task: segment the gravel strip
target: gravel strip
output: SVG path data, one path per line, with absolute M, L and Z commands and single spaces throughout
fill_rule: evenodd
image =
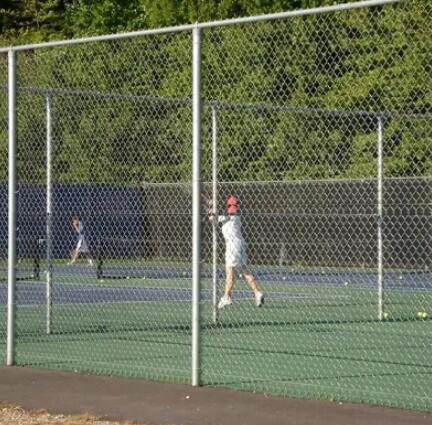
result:
M 121 422 L 109 421 L 96 418 L 90 415 L 76 415 L 72 416 L 55 414 L 50 414 L 44 410 L 30 411 L 26 411 L 20 407 L 0 402 L 0 425 L 138 425 L 138 423 L 129 421 L 125 422 Z

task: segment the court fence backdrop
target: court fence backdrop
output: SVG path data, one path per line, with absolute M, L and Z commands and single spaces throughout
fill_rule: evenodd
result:
M 374 0 L 271 15 L 35 45 L 0 49 L 0 361 L 5 364 L 79 371 L 247 390 L 303 398 L 351 401 L 428 411 L 432 410 L 432 82 L 432 3 L 424 0 Z M 225 284 L 225 241 L 216 220 L 211 223 L 207 214 L 225 215 L 227 196 L 237 195 L 250 270 L 254 273 L 265 296 L 265 305 L 257 309 L 253 293 L 239 274 L 231 305 L 217 309 Z M 80 216 L 87 250 L 74 264 L 68 264 L 79 237 L 72 225 L 72 216 Z

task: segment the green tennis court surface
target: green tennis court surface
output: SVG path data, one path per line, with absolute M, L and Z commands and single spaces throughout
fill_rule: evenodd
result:
M 377 290 L 364 274 L 349 271 L 331 270 L 332 276 L 298 270 L 295 274 L 268 273 L 269 279 L 261 281 L 266 297 L 266 305 L 260 309 L 256 308 L 251 293 L 242 281 L 237 284 L 233 305 L 221 310 L 215 324 L 213 317 L 211 279 L 202 279 L 201 322 L 202 383 L 206 384 L 303 397 L 360 401 L 427 410 L 431 410 L 432 364 L 430 360 L 432 320 L 419 320 L 416 313 L 421 310 L 432 312 L 432 291 L 424 276 L 393 271 L 397 279 L 385 292 L 385 307 L 388 317 L 385 321 L 378 321 Z M 189 383 L 191 363 L 191 280 L 173 275 L 173 266 L 160 269 L 172 277 L 149 278 L 97 279 L 92 269 L 81 263 L 75 268 L 67 268 L 60 262 L 55 266 L 68 272 L 54 279 L 51 335 L 46 334 L 45 284 L 42 280 L 20 281 L 17 286 L 17 314 L 16 357 L 18 364 L 24 365 L 140 377 Z M 5 283 L 0 288 L 1 314 L 5 316 Z M 334 280 L 339 275 L 343 276 L 343 281 Z M 5 353 L 4 340 L 0 352 Z

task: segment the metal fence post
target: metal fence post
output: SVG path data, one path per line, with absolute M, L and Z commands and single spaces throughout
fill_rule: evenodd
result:
M 378 116 L 377 153 L 377 270 L 378 274 L 377 278 L 378 288 L 378 316 L 379 320 L 383 320 L 383 286 L 384 282 L 383 269 L 383 251 L 382 228 L 382 219 L 383 197 L 383 127 L 382 118 Z
M 218 241 L 217 232 L 218 220 L 217 222 L 218 212 L 217 206 L 218 192 L 217 167 L 218 151 L 218 109 L 213 104 L 212 109 L 212 204 L 214 219 L 212 222 L 212 258 L 213 300 L 213 320 L 216 324 L 218 317 L 218 311 L 217 307 L 218 297 L 218 251 L 217 247 Z
M 10 48 L 8 54 L 8 118 L 9 122 L 8 135 L 8 147 L 9 151 L 8 156 L 8 203 L 8 270 L 7 333 L 7 356 L 6 363 L 9 366 L 14 364 L 14 354 L 15 314 L 15 298 L 16 276 L 16 224 L 17 220 L 16 215 L 16 199 L 17 183 L 16 160 L 17 125 L 16 112 L 16 59 L 14 49 Z
M 51 334 L 52 292 L 52 93 L 48 91 L 46 98 L 46 150 L 47 148 L 46 157 L 46 238 L 46 260 L 47 262 L 46 277 L 46 333 Z
M 193 206 L 192 222 L 193 222 L 192 236 L 193 240 L 192 265 L 192 385 L 197 387 L 200 383 L 200 282 L 201 241 L 200 204 L 201 182 L 201 121 L 201 35 L 201 29 L 197 25 L 193 30 L 193 136 L 193 174 L 192 178 Z

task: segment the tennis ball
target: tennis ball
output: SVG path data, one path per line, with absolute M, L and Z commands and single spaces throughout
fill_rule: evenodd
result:
M 130 279 L 130 276 L 126 276 L 126 279 Z
M 390 316 L 391 315 L 387 312 L 383 312 L 383 317 L 384 319 L 388 319 Z
M 348 286 L 349 282 L 347 281 L 345 281 L 344 284 L 344 286 Z
M 428 313 L 425 311 L 420 311 L 417 313 L 417 317 L 422 320 L 424 320 L 428 319 Z

